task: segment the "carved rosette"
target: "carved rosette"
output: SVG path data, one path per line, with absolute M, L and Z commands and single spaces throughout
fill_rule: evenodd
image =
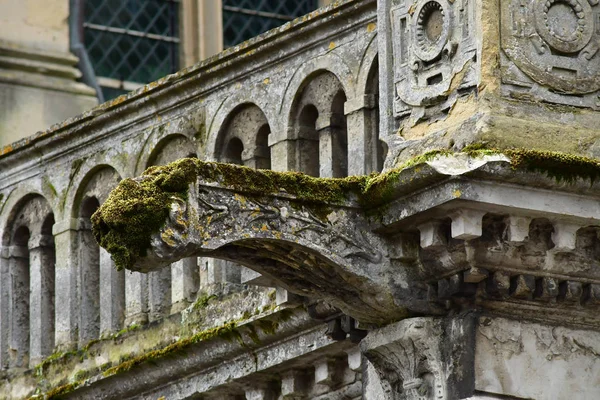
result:
M 505 94 L 516 97 L 525 93 L 536 99 L 563 104 L 600 109 L 600 2 L 596 0 L 557 0 L 535 1 L 512 0 L 501 2 L 502 65 Z
M 394 78 L 395 92 L 394 114 L 396 118 L 401 118 L 416 110 L 422 115 L 431 114 L 448 107 L 454 102 L 459 90 L 477 86 L 478 74 L 474 28 L 474 0 L 421 0 L 417 1 L 397 0 L 391 8 L 394 56 Z

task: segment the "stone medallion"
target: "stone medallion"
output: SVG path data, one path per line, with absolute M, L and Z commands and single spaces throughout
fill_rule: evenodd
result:
M 535 1 L 511 0 L 501 2 L 501 20 L 503 83 L 515 86 L 515 89 L 505 88 L 507 93 L 513 95 L 517 92 L 530 91 L 533 96 L 546 101 L 586 107 L 600 108 L 600 100 L 597 95 L 600 90 L 600 0 L 555 0 Z
M 474 37 L 474 0 L 420 0 L 416 1 L 396 0 L 392 4 L 391 13 L 393 35 L 395 100 L 394 113 L 396 118 L 401 118 L 417 110 L 419 115 L 432 115 L 452 102 L 453 94 L 450 90 L 450 82 L 459 73 L 463 74 L 459 89 L 475 87 L 478 77 L 476 65 L 476 43 Z

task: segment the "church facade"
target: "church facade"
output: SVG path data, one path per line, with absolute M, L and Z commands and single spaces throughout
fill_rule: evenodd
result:
M 3 148 L 0 155 L 0 398 L 133 399 L 592 399 L 600 397 L 600 340 L 599 209 L 600 144 L 600 4 L 594 0 L 551 1 L 491 0 L 341 0 Z

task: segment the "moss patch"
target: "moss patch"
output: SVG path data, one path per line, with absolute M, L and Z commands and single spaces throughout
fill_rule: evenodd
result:
M 183 159 L 165 166 L 148 168 L 140 179 L 125 179 L 118 185 L 109 198 L 96 212 L 92 217 L 93 231 L 98 243 L 110 253 L 118 270 L 132 266 L 138 257 L 143 257 L 150 246 L 150 238 L 152 234 L 158 232 L 168 216 L 172 197 L 186 198 L 189 185 L 199 177 L 208 182 L 215 182 L 242 192 L 261 196 L 284 192 L 294 196 L 298 199 L 310 203 L 342 203 L 350 192 L 360 193 L 365 177 L 352 177 L 341 179 L 321 179 L 294 172 L 282 173 L 266 170 L 259 170 L 227 164 L 210 163 L 194 159 Z

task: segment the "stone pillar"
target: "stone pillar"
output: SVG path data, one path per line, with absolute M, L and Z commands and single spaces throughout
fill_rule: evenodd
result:
M 191 257 L 179 261 L 172 264 L 171 275 L 172 273 L 171 284 L 172 313 L 180 311 L 187 307 L 187 305 L 194 301 L 195 296 L 198 290 L 200 282 L 199 271 L 197 263 L 197 257 Z
M 148 274 L 148 288 L 149 310 L 149 320 L 152 321 L 160 319 L 169 314 L 171 305 L 171 281 L 172 267 L 168 268 L 164 268 L 158 271 L 155 271 Z
M 29 295 L 29 255 L 28 248 L 24 246 L 11 246 L 8 250 L 10 277 L 10 289 L 9 294 L 11 306 L 9 312 L 10 334 L 9 343 L 9 367 L 28 367 L 29 357 L 29 306 L 30 302 Z
M 54 302 L 55 286 L 55 262 L 54 241 L 52 235 L 40 235 L 31 237 L 29 244 L 30 291 L 30 364 L 34 365 L 40 362 L 45 357 L 51 354 L 54 347 L 55 329 L 55 306 Z
M 275 171 L 284 172 L 294 168 L 294 161 L 296 152 L 295 149 L 295 141 L 286 138 L 282 139 L 276 138 L 274 134 L 270 134 L 268 143 L 271 151 L 271 169 Z M 293 128 L 289 129 L 293 131 Z
M 79 331 L 79 345 L 84 346 L 88 341 L 99 338 L 100 326 L 100 254 L 99 247 L 94 238 L 91 229 L 91 223 L 89 219 L 81 218 L 79 221 L 79 239 L 78 243 L 79 263 L 79 296 L 80 300 Z
M 143 324 L 148 322 L 148 275 L 137 272 L 128 272 L 125 276 L 125 300 L 126 306 L 125 321 L 125 325 L 128 326 L 132 324 Z
M 348 152 L 345 115 L 331 114 L 321 116 L 317 119 L 316 126 L 319 137 L 319 177 L 343 177 L 347 175 Z
M 269 169 L 271 164 L 270 159 L 270 152 L 268 147 L 263 147 L 259 146 L 254 148 L 245 149 L 242 153 L 242 157 L 243 165 L 251 168 L 258 169 Z
M 451 318 L 431 318 L 427 317 L 407 319 L 371 332 L 361 343 L 361 349 L 368 362 L 363 390 L 365 400 L 384 399 L 405 399 L 410 400 L 429 399 L 450 400 L 467 398 L 473 395 L 475 390 L 474 357 L 475 328 L 476 318 L 468 315 Z
M 4 247 L 0 249 L 0 370 L 8 368 L 8 343 L 10 328 L 9 320 L 10 306 L 10 299 L 9 295 L 10 289 L 9 258 L 9 247 Z M 0 237 L 3 237 L 1 230 L 0 232 Z
M 111 258 L 109 253 L 101 247 L 100 249 L 99 259 L 100 265 L 100 335 L 121 330 L 124 322 L 125 310 L 125 271 L 117 271 Z
M 347 101 L 344 106 L 344 110 L 346 117 L 348 140 L 348 175 L 365 175 L 379 170 L 378 158 L 383 156 L 379 154 L 378 131 L 378 111 L 376 107 L 376 99 L 375 95 L 365 95 Z

